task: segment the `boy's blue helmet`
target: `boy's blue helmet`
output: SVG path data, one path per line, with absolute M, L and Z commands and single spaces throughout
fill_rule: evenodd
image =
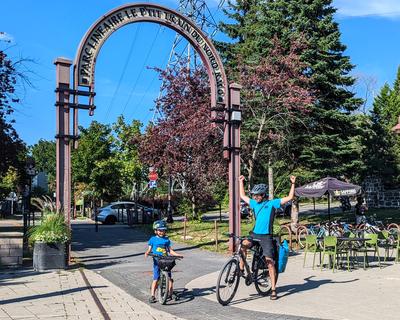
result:
M 153 229 L 156 230 L 167 230 L 167 223 L 163 220 L 158 220 L 153 223 Z

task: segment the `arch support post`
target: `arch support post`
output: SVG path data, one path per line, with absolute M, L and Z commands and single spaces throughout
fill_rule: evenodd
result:
M 241 223 L 240 208 L 239 178 L 240 172 L 240 131 L 241 119 L 240 96 L 240 91 L 242 87 L 239 84 L 233 83 L 229 85 L 229 91 L 228 122 L 229 144 L 228 151 L 229 149 L 229 233 L 233 233 L 237 236 L 240 236 Z M 234 252 L 236 248 L 236 243 L 232 237 L 229 242 L 229 251 Z
M 69 105 L 70 99 L 70 68 L 72 64 L 71 60 L 63 58 L 57 58 L 54 63 L 56 67 L 56 149 L 56 205 L 58 211 L 63 211 L 66 221 L 70 228 L 70 215 L 71 193 L 71 146 L 70 142 L 72 137 L 70 133 L 70 109 Z

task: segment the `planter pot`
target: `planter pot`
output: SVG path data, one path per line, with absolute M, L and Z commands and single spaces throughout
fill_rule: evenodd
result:
M 67 264 L 66 247 L 66 243 L 51 243 L 35 242 L 33 252 L 33 268 L 37 271 L 41 272 L 42 271 L 64 269 L 66 269 Z

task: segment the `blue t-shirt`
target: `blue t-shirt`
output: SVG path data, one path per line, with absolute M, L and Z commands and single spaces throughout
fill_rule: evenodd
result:
M 167 236 L 161 237 L 157 236 L 153 236 L 148 240 L 148 245 L 152 247 L 152 253 L 158 255 L 162 255 L 166 256 L 172 244 L 170 240 L 169 240 Z
M 251 198 L 249 204 L 254 213 L 256 220 L 253 232 L 257 234 L 273 234 L 273 225 L 274 215 L 275 211 L 272 208 L 278 209 L 281 205 L 281 199 L 275 199 L 268 201 L 264 201 L 260 203 Z

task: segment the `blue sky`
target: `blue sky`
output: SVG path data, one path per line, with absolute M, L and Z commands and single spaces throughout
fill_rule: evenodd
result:
M 15 127 L 23 140 L 31 145 L 41 139 L 53 139 L 55 134 L 55 69 L 53 62 L 57 56 L 73 59 L 80 41 L 87 30 L 101 15 L 126 2 L 117 0 L 71 0 L 67 2 L 44 0 L 2 0 L 2 9 L 0 13 L 0 31 L 5 32 L 1 37 L 11 40 L 11 44 L 0 43 L 1 47 L 8 46 L 7 52 L 11 58 L 25 57 L 33 59 L 35 63 L 27 65 L 34 73 L 30 78 L 36 88 L 27 88 L 22 92 L 23 104 L 19 106 L 13 116 L 16 121 Z M 80 124 L 87 127 L 93 119 L 107 124 L 114 122 L 119 114 L 123 114 L 127 120 L 138 119 L 146 123 L 152 118 L 153 100 L 158 96 L 160 83 L 154 70 L 148 70 L 145 66 L 165 67 L 175 35 L 172 30 L 149 23 L 127 25 L 115 33 L 107 40 L 99 55 L 96 66 L 96 103 L 97 107 L 94 117 L 89 117 L 86 111 L 80 111 Z M 393 83 L 400 60 L 400 0 L 333 0 L 339 12 L 336 17 L 342 33 L 342 41 L 348 47 L 346 54 L 350 55 L 352 63 L 356 65 L 353 74 L 361 78 L 359 84 L 355 89 L 360 96 L 364 96 L 366 87 L 370 87 L 375 94 L 385 82 Z M 216 20 L 222 19 L 223 15 L 216 0 L 208 0 L 207 3 Z M 152 1 L 176 9 L 179 1 L 169 0 Z

